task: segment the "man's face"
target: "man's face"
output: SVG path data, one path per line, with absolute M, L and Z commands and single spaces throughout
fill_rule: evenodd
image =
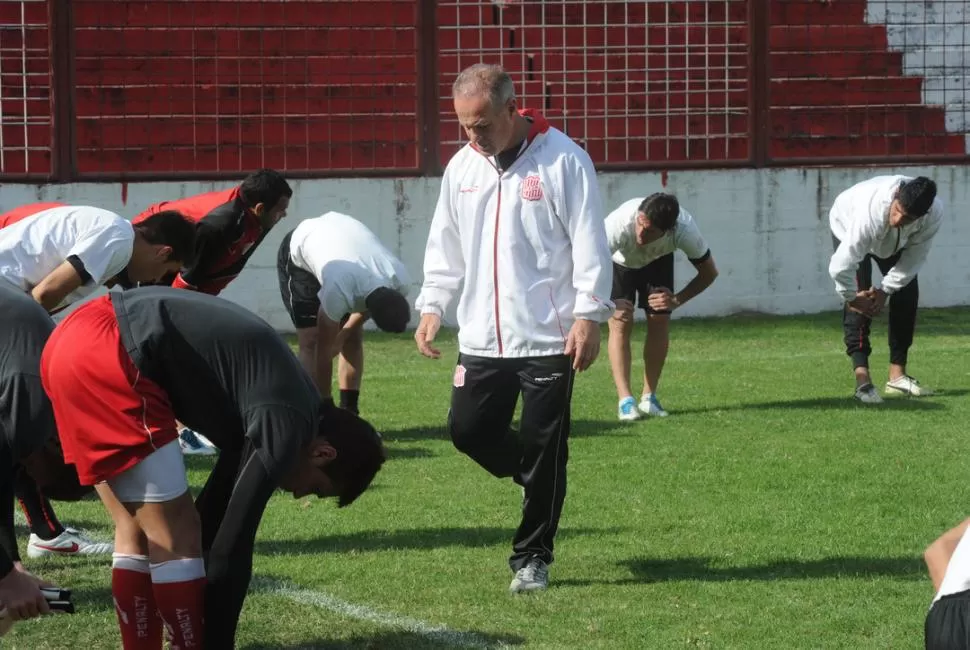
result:
M 167 275 L 180 272 L 182 265 L 182 261 L 169 259 L 173 249 L 169 246 L 144 243 L 136 248 L 127 266 L 127 273 L 130 280 L 134 282 L 149 283 L 154 283 L 158 282 Z
M 891 205 L 889 218 L 890 226 L 894 228 L 899 228 L 914 222 L 918 217 L 907 215 L 899 200 L 894 200 Z
M 485 154 L 492 156 L 499 154 L 510 146 L 514 134 L 516 109 L 514 99 L 498 107 L 492 106 L 487 96 L 474 96 L 460 95 L 454 97 L 454 106 L 456 115 L 470 142 Z
M 296 499 L 312 495 L 322 498 L 339 496 L 339 489 L 324 471 L 324 467 L 336 459 L 337 454 L 335 449 L 328 443 L 319 438 L 310 444 L 292 469 L 280 482 L 281 488 L 292 493 Z
M 272 208 L 267 209 L 263 203 L 258 204 L 252 209 L 261 223 L 260 224 L 265 230 L 269 230 L 285 217 L 289 202 L 289 197 L 282 196 Z
M 644 212 L 638 212 L 636 218 L 636 236 L 638 245 L 642 246 L 659 239 L 664 235 L 665 232 L 653 226 L 649 218 Z

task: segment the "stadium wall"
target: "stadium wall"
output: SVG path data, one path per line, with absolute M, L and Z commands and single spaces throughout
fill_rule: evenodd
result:
M 970 166 L 954 166 L 890 168 L 837 168 L 601 173 L 600 184 L 607 211 L 624 200 L 661 190 L 673 192 L 698 220 L 720 269 L 720 277 L 709 291 L 677 312 L 676 316 L 711 316 L 750 311 L 778 314 L 807 313 L 836 309 L 840 306 L 826 270 L 832 247 L 827 225 L 828 208 L 840 190 L 873 175 L 888 173 L 924 174 L 936 179 L 947 217 L 921 276 L 921 304 L 928 306 L 970 305 Z M 439 178 L 294 180 L 295 193 L 286 220 L 273 231 L 240 277 L 222 295 L 254 311 L 283 332 L 292 329 L 279 297 L 275 265 L 276 252 L 282 237 L 300 221 L 331 209 L 346 212 L 364 221 L 408 265 L 414 284 L 410 298 L 415 298 L 422 276 L 423 250 L 440 183 Z M 37 200 L 98 205 L 130 218 L 151 203 L 226 187 L 225 183 L 196 182 L 162 183 L 84 183 L 60 185 L 0 184 L 0 211 Z M 678 289 L 692 276 L 690 265 L 680 255 L 677 262 Z

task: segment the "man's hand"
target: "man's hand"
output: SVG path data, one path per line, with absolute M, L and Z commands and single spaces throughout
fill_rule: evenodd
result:
M 14 621 L 32 618 L 51 612 L 36 580 L 32 577 L 14 569 L 0 581 L 0 608 L 5 609 L 8 617 Z
M 882 311 L 885 306 L 887 298 L 887 294 L 880 289 L 869 289 L 869 297 L 872 303 L 871 312 L 871 316 L 874 317 L 878 316 Z
M 856 297 L 847 303 L 848 308 L 852 311 L 859 313 L 870 318 L 877 316 L 881 313 L 886 301 L 886 294 L 880 290 L 871 288 L 866 290 L 857 292 Z
M 672 311 L 680 304 L 675 295 L 667 287 L 657 287 L 652 290 L 648 297 L 648 304 L 651 309 L 655 311 Z
M 634 317 L 634 303 L 623 298 L 614 300 L 615 307 L 615 311 L 612 317 L 616 320 L 622 322 L 631 322 Z
M 13 562 L 15 570 L 20 572 L 23 575 L 29 578 L 33 581 L 40 587 L 54 587 L 53 584 L 33 574 L 26 569 L 20 561 Z
M 431 346 L 441 325 L 441 317 L 435 314 L 428 313 L 421 315 L 421 319 L 415 333 L 415 339 L 419 352 L 423 355 L 430 358 L 435 359 L 439 358 L 441 354 L 439 350 Z
M 590 367 L 598 355 L 600 346 L 600 333 L 599 324 L 593 321 L 585 319 L 577 319 L 571 328 L 566 341 L 565 354 L 573 357 L 573 369 L 580 373 Z

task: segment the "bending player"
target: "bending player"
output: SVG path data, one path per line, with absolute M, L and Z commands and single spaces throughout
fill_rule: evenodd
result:
M 267 503 L 277 487 L 296 495 L 338 496 L 340 507 L 352 503 L 368 486 L 385 459 L 381 439 L 370 425 L 348 411 L 324 405 L 311 380 L 284 340 L 263 320 L 233 303 L 201 294 L 164 287 L 145 287 L 97 298 L 80 307 L 58 326 L 43 352 L 40 375 L 53 406 L 66 461 L 75 464 L 82 484 L 93 486 L 115 522 L 116 551 L 111 585 L 125 648 L 161 648 L 161 626 L 132 615 L 137 603 L 149 603 L 148 613 L 157 609 L 177 647 L 231 647 L 250 579 L 255 535 Z M 220 449 L 219 458 L 195 506 L 189 493 L 184 465 L 177 441 L 176 418 L 210 438 Z M 150 645 L 139 635 L 140 629 L 152 635 Z
M 31 468 L 42 467 L 48 456 L 47 444 L 57 439 L 51 407 L 40 381 L 40 360 L 43 347 L 55 326 L 48 313 L 26 294 L 4 283 L 0 283 L 0 308 L 3 312 L 5 327 L 0 327 L 0 609 L 5 609 L 7 618 L 15 621 L 42 615 L 50 610 L 41 590 L 47 583 L 26 571 L 21 563 L 15 536 L 13 516 L 14 476 L 26 472 L 24 463 Z M 51 466 L 40 478 L 53 477 Z M 67 495 L 57 494 L 61 499 Z
M 233 280 L 237 277 L 259 245 L 275 224 L 284 218 L 293 191 L 280 173 L 270 169 L 262 169 L 248 175 L 241 184 L 233 188 L 155 204 L 132 219 L 137 224 L 161 211 L 176 210 L 197 224 L 196 253 L 193 263 L 166 278 L 163 283 L 216 296 Z M 180 427 L 180 444 L 184 453 L 210 455 L 216 451 L 209 441 L 190 429 Z
M 30 295 L 48 311 L 53 312 L 89 295 L 102 285 L 127 284 L 139 281 L 152 281 L 179 267 L 192 252 L 193 228 L 176 213 L 165 212 L 134 226 L 116 214 L 99 208 L 46 203 L 23 206 L 0 216 L 0 222 L 6 225 L 0 232 L 0 278 Z M 95 542 L 75 529 L 63 526 L 58 519 L 48 498 L 24 472 L 15 476 L 15 493 L 26 516 L 31 532 L 27 548 L 28 556 L 107 554 L 111 552 L 112 544 Z
M 643 415 L 667 416 L 657 397 L 661 373 L 668 353 L 670 316 L 672 311 L 704 291 L 714 282 L 718 273 L 709 248 L 692 216 L 680 206 L 675 196 L 663 193 L 655 193 L 643 199 L 632 199 L 622 204 L 606 218 L 606 229 L 613 262 L 613 283 L 612 296 L 617 308 L 609 323 L 609 354 L 613 376 L 619 399 L 617 416 L 622 420 L 637 420 Z M 630 339 L 633 331 L 634 301 L 645 311 L 647 318 L 647 337 L 644 343 L 644 387 L 639 403 L 634 399 L 630 383 L 631 365 Z M 674 294 L 674 250 L 682 250 L 698 273 L 679 292 Z
M 357 412 L 363 368 L 363 325 L 370 317 L 382 331 L 399 333 L 404 331 L 410 319 L 411 309 L 406 297 L 409 276 L 402 262 L 387 249 L 376 235 L 355 218 L 336 212 L 327 212 L 322 216 L 304 221 L 284 238 L 280 246 L 277 263 L 281 296 L 297 332 L 300 359 L 325 398 L 331 399 L 333 364 L 333 357 L 339 354 L 338 375 L 341 407 Z

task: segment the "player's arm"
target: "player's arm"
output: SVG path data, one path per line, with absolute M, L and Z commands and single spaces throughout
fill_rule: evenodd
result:
M 194 290 L 199 290 L 199 286 L 207 279 L 214 256 L 218 256 L 220 248 L 224 248 L 223 236 L 223 230 L 217 226 L 203 220 L 196 225 L 195 253 L 192 265 L 181 270 L 172 283 L 172 287 Z
M 926 260 L 934 238 L 940 229 L 942 222 L 942 208 L 937 201 L 929 213 L 922 218 L 927 220 L 918 232 L 914 233 L 910 238 L 898 261 L 883 278 L 881 285 L 883 291 L 890 295 L 901 289 L 911 282 L 920 271 Z
M 68 295 L 79 288 L 91 279 L 82 262 L 75 256 L 70 256 L 67 260 L 58 265 L 54 270 L 33 287 L 30 293 L 34 300 L 42 306 L 49 312 L 53 311 Z
M 849 228 L 837 249 L 830 260 L 829 269 L 830 276 L 834 282 L 836 290 L 846 302 L 852 302 L 856 297 L 857 292 L 855 279 L 858 265 L 867 255 L 875 236 L 875 230 L 871 216 L 867 212 L 852 219 Z
M 439 317 L 443 316 L 449 305 L 461 287 L 465 272 L 465 263 L 456 208 L 453 195 L 455 191 L 449 170 L 446 168 L 426 244 L 423 266 L 424 281 L 415 306 L 422 315 L 431 314 Z
M 252 560 L 255 538 L 265 508 L 277 485 L 250 444 L 246 444 L 247 451 L 237 457 L 243 461 L 238 473 L 230 471 L 232 463 L 227 463 L 212 488 L 210 506 L 206 506 L 207 513 L 216 510 L 215 505 L 228 495 L 215 533 L 211 521 L 202 520 L 203 539 L 210 538 L 211 542 L 207 555 L 206 578 L 205 625 L 206 647 L 232 647 L 240 614 L 250 583 L 252 572 Z
M 970 523 L 970 519 L 968 519 L 944 533 L 929 546 L 924 553 L 924 557 L 935 591 L 938 591 L 941 585 L 951 558 Z
M 718 271 L 709 250 L 701 258 L 695 259 L 689 259 L 697 271 L 693 279 L 679 292 L 674 296 L 675 302 L 675 306 L 681 306 L 707 289 L 714 282 L 718 275 Z
M 361 329 L 365 323 L 369 318 L 368 312 L 355 312 L 350 315 L 337 334 L 332 346 L 331 353 L 332 358 L 340 354 L 345 340 L 354 332 Z

